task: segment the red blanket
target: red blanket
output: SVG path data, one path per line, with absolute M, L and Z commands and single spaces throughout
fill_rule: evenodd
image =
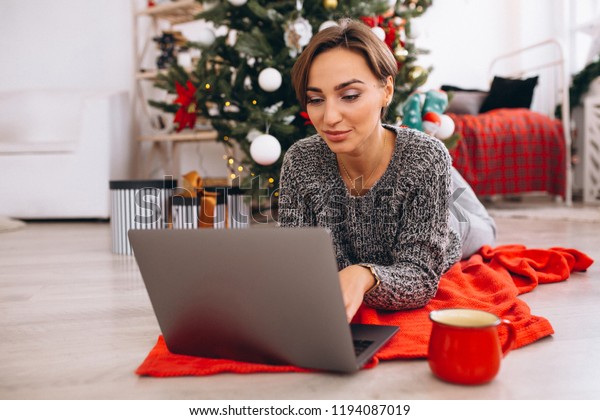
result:
M 551 324 L 544 318 L 532 315 L 527 304 L 516 296 L 530 291 L 538 285 L 566 280 L 572 271 L 585 271 L 593 262 L 588 256 L 574 249 L 552 248 L 547 250 L 526 248 L 518 244 L 493 248 L 485 247 L 469 259 L 457 263 L 442 276 L 436 296 L 423 308 L 408 311 L 390 312 L 377 311 L 363 306 L 354 318 L 353 322 L 400 326 L 400 330 L 393 339 L 380 350 L 377 355 L 366 367 L 373 367 L 381 360 L 426 357 L 431 325 L 428 315 L 431 310 L 452 307 L 473 308 L 485 310 L 507 319 L 515 325 L 517 332 L 515 348 L 521 347 L 554 333 Z M 257 372 L 287 372 L 308 370 L 290 366 L 274 366 L 179 355 L 168 352 L 162 336 L 136 371 L 138 375 L 159 376 L 207 375 L 224 372 L 248 373 Z M 501 341 L 505 339 L 505 329 L 499 329 Z
M 553 195 L 565 195 L 565 148 L 561 122 L 527 109 L 498 109 L 478 115 L 461 115 L 449 114 L 456 124 L 456 131 L 464 137 L 451 152 L 453 164 L 472 187 L 478 196 L 501 194 L 513 194 L 527 192 L 547 192 Z

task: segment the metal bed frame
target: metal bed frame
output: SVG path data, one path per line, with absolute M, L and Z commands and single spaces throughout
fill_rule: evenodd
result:
M 569 104 L 569 74 L 567 70 L 567 63 L 565 57 L 565 47 L 561 41 L 553 38 L 498 56 L 493 60 L 490 66 L 490 77 L 497 76 L 519 78 L 538 76 L 538 84 L 535 90 L 531 109 L 554 118 L 556 106 L 561 104 L 561 120 L 564 134 L 565 148 L 565 194 L 564 203 L 567 207 L 572 205 L 572 196 L 571 137 L 571 126 Z

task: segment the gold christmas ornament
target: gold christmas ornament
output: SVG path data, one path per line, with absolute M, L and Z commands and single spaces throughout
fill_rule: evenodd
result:
M 407 76 L 409 81 L 413 83 L 424 76 L 426 76 L 427 72 L 423 67 L 419 66 L 416 66 L 409 70 L 409 71 Z
M 338 4 L 338 0 L 323 0 L 323 7 L 328 10 L 332 10 L 337 8 Z
M 394 55 L 398 62 L 404 62 L 406 59 L 408 55 L 408 50 L 403 47 L 399 45 L 393 50 Z

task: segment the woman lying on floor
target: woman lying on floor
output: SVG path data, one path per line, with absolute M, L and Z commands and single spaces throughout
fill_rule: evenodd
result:
M 494 245 L 495 225 L 467 183 L 452 167 L 449 154 L 441 142 L 418 131 L 383 124 L 382 120 L 392 99 L 397 63 L 389 49 L 363 23 L 347 20 L 316 34 L 295 63 L 292 74 L 296 95 L 319 133 L 296 142 L 285 154 L 280 183 L 279 222 L 282 227 L 322 226 L 330 230 L 335 248 L 341 286 L 348 320 L 351 320 L 362 303 L 378 309 L 399 310 L 424 306 L 435 294 L 441 275 L 462 257 L 468 257 L 484 245 Z

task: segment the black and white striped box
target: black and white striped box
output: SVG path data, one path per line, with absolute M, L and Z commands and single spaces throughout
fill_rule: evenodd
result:
M 185 197 L 176 195 L 172 197 L 172 205 L 173 227 L 175 229 L 197 229 L 199 225 L 199 201 L 198 197 Z
M 207 187 L 206 192 L 216 193 L 217 203 L 215 213 L 214 229 L 218 229 L 229 228 L 233 229 L 242 228 L 246 228 L 250 226 L 250 198 L 244 195 L 243 190 L 238 187 L 218 186 L 220 187 Z
M 127 236 L 129 229 L 160 229 L 169 228 L 172 220 L 171 213 L 171 200 L 173 192 L 177 185 L 177 181 L 170 178 L 160 180 L 136 180 L 110 181 L 109 186 L 111 194 L 111 212 L 112 252 L 116 254 L 132 255 L 132 249 Z

